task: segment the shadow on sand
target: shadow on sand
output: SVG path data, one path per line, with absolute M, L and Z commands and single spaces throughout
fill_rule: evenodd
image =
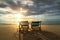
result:
M 46 38 L 49 38 L 47 40 L 60 40 L 60 36 L 53 33 L 52 32 L 42 31 L 41 32 L 40 31 L 31 31 L 31 32 L 25 32 L 23 33 L 24 36 L 23 36 L 23 40 L 44 40 L 41 38 L 41 36 L 38 35 L 41 34 L 44 35 Z M 45 40 L 46 40 L 46 39 Z
M 42 34 L 45 36 L 50 40 L 60 40 L 60 36 L 54 33 L 46 31 L 42 31 Z

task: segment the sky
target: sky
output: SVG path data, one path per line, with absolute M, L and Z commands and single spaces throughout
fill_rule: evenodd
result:
M 23 19 L 28 20 L 28 18 L 30 22 L 31 20 L 38 21 L 42 21 L 48 24 L 50 23 L 51 24 L 55 24 L 53 23 L 58 24 L 60 24 L 60 0 L 0 0 L 0 23 L 16 23 Z M 23 16 L 24 17 L 21 16 L 22 14 Z M 19 17 L 19 15 L 20 15 L 20 16 Z

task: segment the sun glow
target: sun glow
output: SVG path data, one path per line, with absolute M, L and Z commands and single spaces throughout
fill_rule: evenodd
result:
M 24 16 L 21 14 L 15 14 L 16 20 L 18 22 L 22 20 L 20 19 Z

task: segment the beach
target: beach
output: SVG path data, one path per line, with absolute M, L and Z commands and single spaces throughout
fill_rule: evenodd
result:
M 18 25 L 14 24 L 10 25 L 12 24 L 0 24 L 0 40 L 19 40 L 19 36 L 18 31 L 19 33 L 18 29 Z M 41 29 L 42 31 L 46 31 L 51 32 L 57 35 L 60 35 L 60 25 L 41 25 Z

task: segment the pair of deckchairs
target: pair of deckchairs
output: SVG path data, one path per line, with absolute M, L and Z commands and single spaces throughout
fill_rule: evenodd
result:
M 33 30 L 40 30 L 41 32 L 41 21 L 34 21 L 30 22 L 26 21 L 21 21 L 19 24 L 19 30 L 26 30 L 24 31 Z

